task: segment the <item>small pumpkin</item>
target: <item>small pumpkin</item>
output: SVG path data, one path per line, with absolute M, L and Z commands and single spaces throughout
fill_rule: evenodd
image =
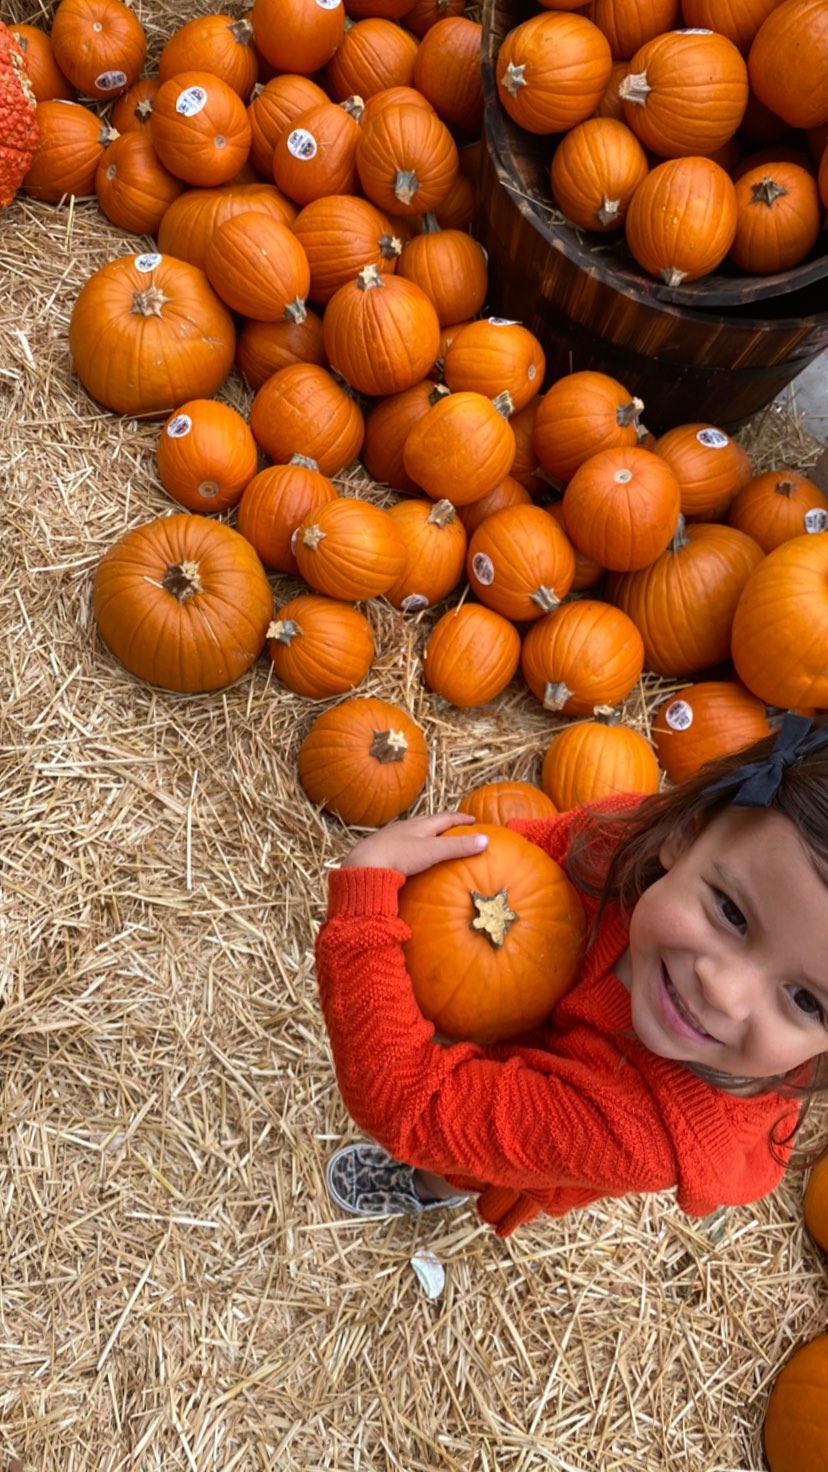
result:
M 292 549 L 301 575 L 312 588 L 331 597 L 349 601 L 368 599 L 386 592 L 401 575 L 406 562 L 406 550 L 402 535 L 387 511 L 372 503 L 355 498 L 338 497 L 319 506 L 300 523 L 292 540 Z
M 284 604 L 277 612 L 267 631 L 268 647 L 275 674 L 293 692 L 309 699 L 327 699 L 354 689 L 366 675 L 374 658 L 375 648 L 372 631 L 366 617 L 350 604 L 314 595 L 301 595 Z
M 725 511 L 739 487 L 743 471 L 740 450 L 735 441 L 722 430 L 710 424 L 696 422 L 675 426 L 657 440 L 653 451 L 673 469 L 680 488 L 681 512 L 686 517 L 711 518 Z
M 358 392 L 377 397 L 398 393 L 410 388 L 423 378 L 433 364 L 439 350 L 440 326 L 434 305 L 419 286 L 401 276 L 382 274 L 374 264 L 363 268 L 355 280 L 339 288 L 328 303 L 323 320 L 323 335 L 326 354 L 332 366 Z
M 598 106 L 611 73 L 612 61 L 609 43 L 598 27 L 581 15 L 543 12 L 531 17 L 509 31 L 499 49 L 494 69 L 500 102 L 514 122 L 531 133 L 542 134 L 564 132 L 590 116 Z
M 244 488 L 239 505 L 237 524 L 239 532 L 252 544 L 265 566 L 278 571 L 296 575 L 300 571 L 292 550 L 293 533 L 303 520 L 328 501 L 335 499 L 337 492 L 332 482 L 320 472 L 314 459 L 295 454 L 287 464 L 270 466 L 253 476 Z
M 450 393 L 440 398 L 413 425 L 405 441 L 403 456 L 405 468 L 416 484 L 435 500 L 449 498 L 455 506 L 465 505 L 488 493 L 509 474 L 515 453 L 515 440 L 507 419 L 491 400 L 478 393 Z
M 265 215 L 250 211 L 232 216 L 216 228 L 208 250 L 205 266 L 206 274 L 218 296 L 233 310 L 259 321 L 288 320 L 301 323 L 306 314 L 305 300 L 310 288 L 310 267 L 302 245 L 289 227 Z
M 516 622 L 533 622 L 557 607 L 570 589 L 574 575 L 574 551 L 567 535 L 547 511 L 540 507 L 517 505 L 498 511 L 479 525 L 470 539 L 467 555 L 467 571 L 471 587 L 481 601 L 505 617 Z
M 507 686 L 517 671 L 520 658 L 520 637 L 513 625 L 498 613 L 482 605 L 467 603 L 444 613 L 432 630 L 423 653 L 423 674 L 428 688 L 450 704 L 463 708 L 474 708 L 495 699 Z
M 255 390 L 261 387 L 269 377 L 284 367 L 307 363 L 323 366 L 327 363 L 324 347 L 321 317 L 308 310 L 300 323 L 289 318 L 276 322 L 260 322 L 250 318 L 245 322 L 237 339 L 236 366 L 250 387 Z
M 480 134 L 483 120 L 484 98 L 481 74 L 482 24 L 464 16 L 447 16 L 431 27 L 421 42 L 415 58 L 413 75 L 414 85 L 429 101 L 438 115 L 457 137 L 477 138 Z
M 423 732 L 402 707 L 373 698 L 353 697 L 318 715 L 298 750 L 297 765 L 299 780 L 309 800 L 340 818 L 344 823 L 359 827 L 378 827 L 390 822 L 411 805 L 426 781 L 428 756 Z
M 6 29 L 17 44 L 25 62 L 25 75 L 29 81 L 35 102 L 60 99 L 74 101 L 77 95 L 76 90 L 63 73 L 55 61 L 50 37 L 43 31 L 32 25 L 17 23 L 4 28 L 0 21 L 0 37 L 4 36 Z M 3 40 L 0 44 L 0 58 L 5 57 L 7 43 Z M 8 54 L 8 65 L 12 71 L 11 52 L 9 47 Z M 26 108 L 33 112 L 33 105 L 29 101 Z M 113 126 L 121 131 L 116 121 Z M 11 87 L 12 98 L 15 89 Z
M 253 26 L 255 44 L 262 57 L 278 72 L 310 75 L 322 68 L 334 54 L 343 36 L 345 23 L 345 10 L 340 0 L 330 0 L 324 5 L 319 5 L 316 0 L 255 0 L 249 18 Z
M 360 98 L 352 98 L 342 106 L 327 100 L 300 113 L 278 138 L 273 151 L 273 175 L 279 188 L 301 207 L 324 196 L 356 193 L 356 151 L 361 137 L 359 121 L 362 106 Z
M 592 715 L 597 707 L 617 704 L 628 696 L 642 673 L 644 662 L 644 645 L 641 635 L 632 620 L 623 612 L 597 600 L 582 599 L 561 606 L 532 625 L 524 638 L 521 659 L 522 674 L 529 688 L 545 709 L 569 715 Z
M 210 398 L 217 392 L 233 365 L 235 334 L 232 319 L 201 271 L 181 261 L 154 252 L 120 257 L 99 268 L 86 282 L 75 301 L 69 324 L 69 346 L 74 368 L 88 394 L 118 414 L 168 415 L 176 406 L 192 398 Z
M 766 703 L 784 708 L 828 708 L 828 676 L 824 654 L 828 637 L 828 537 L 803 535 L 784 542 L 764 557 L 748 579 L 737 605 L 732 628 L 731 653 L 738 675 L 747 688 Z
M 364 127 L 356 151 L 356 166 L 364 193 L 380 209 L 392 215 L 420 215 L 439 207 L 455 179 L 459 165 L 457 146 L 449 130 L 434 112 L 408 103 L 387 106 Z
M 681 782 L 695 775 L 706 763 L 739 751 L 771 732 L 764 704 L 737 682 L 732 681 L 702 681 L 677 690 L 666 698 L 656 711 L 651 726 L 651 737 L 661 766 L 671 780 Z
M 402 246 L 394 236 L 388 219 L 368 201 L 353 195 L 325 195 L 309 203 L 299 212 L 292 227 L 307 256 L 311 274 L 310 295 L 315 302 L 326 305 L 338 289 L 354 279 L 364 267 L 372 265 L 381 273 L 395 272 Z
M 601 372 L 581 371 L 563 376 L 550 386 L 540 401 L 534 421 L 532 436 L 532 449 L 535 460 L 553 478 L 566 482 L 592 456 L 604 450 L 636 446 L 638 442 L 638 419 L 644 408 L 644 403 L 617 380 Z
M 824 1253 L 828 1253 L 828 1158 L 822 1158 L 813 1168 L 810 1174 L 803 1198 L 803 1212 L 806 1229 L 812 1238 Z
M 544 756 L 541 775 L 541 786 L 561 813 L 572 810 L 593 801 L 620 793 L 651 794 L 658 790 L 659 768 L 653 750 L 641 733 L 624 724 L 618 712 L 609 712 L 594 719 L 568 725 L 555 736 Z
M 445 382 L 453 392 L 476 392 L 494 400 L 507 393 L 512 413 L 521 411 L 539 391 L 546 369 L 545 353 L 537 336 L 519 323 L 495 317 L 490 317 L 465 324 L 455 334 L 445 353 L 443 375 Z
M 665 158 L 708 155 L 723 145 L 735 134 L 747 106 L 749 88 L 747 66 L 736 46 L 718 31 L 691 30 L 669 31 L 649 40 L 632 56 L 627 74 L 618 87 L 626 122 L 646 148 Z
M 257 79 L 258 65 L 256 52 L 252 43 L 253 27 L 249 19 L 234 20 L 230 15 L 218 13 L 195 17 L 175 30 L 163 47 L 158 63 L 158 77 L 161 84 L 180 73 L 187 71 L 203 71 L 219 77 L 247 104 Z
M 341 41 L 326 68 L 326 78 L 333 101 L 340 102 L 353 95 L 365 99 L 378 92 L 393 86 L 413 87 L 414 69 L 418 48 L 417 39 L 403 27 L 384 17 L 376 14 L 347 25 Z
M 455 588 L 463 575 L 467 542 L 466 532 L 452 504 L 446 500 L 431 502 L 418 498 L 402 500 L 389 508 L 388 513 L 401 533 L 405 545 L 406 557 L 403 569 L 396 579 L 385 591 L 385 596 L 392 605 L 408 613 L 413 613 L 440 601 Z
M 686 26 L 705 28 L 717 31 L 733 42 L 743 53 L 748 51 L 761 25 L 780 0 L 682 0 L 682 12 Z
M 810 170 L 794 162 L 777 161 L 767 164 L 760 164 L 741 175 L 735 184 L 737 216 L 736 230 L 729 257 L 738 268 L 752 274 L 769 275 L 788 270 L 802 261 L 816 243 L 821 228 L 822 212 L 817 183 Z
M 324 90 L 308 77 L 286 73 L 273 78 L 254 93 L 248 107 L 248 118 L 251 128 L 250 161 L 266 179 L 272 177 L 274 148 L 280 136 L 299 114 L 328 99 Z
M 490 492 L 477 500 L 458 509 L 458 515 L 469 537 L 482 522 L 499 511 L 511 506 L 527 506 L 533 503 L 528 490 L 510 474 Z
M 828 1334 L 818 1336 L 795 1351 L 782 1368 L 775 1379 L 766 1408 L 763 1425 L 763 1446 L 770 1472 L 821 1472 L 828 1461 Z
M 605 569 L 573 545 L 575 556 L 575 573 L 570 592 L 575 593 L 582 592 L 593 587 L 603 577 Z M 563 504 L 560 500 L 549 504 L 547 509 L 565 532 L 566 529 Z
M 359 453 L 364 433 L 364 419 L 358 404 L 336 381 L 327 369 L 314 363 L 298 363 L 281 369 L 268 378 L 255 395 L 249 412 L 249 423 L 257 442 L 269 459 L 277 463 L 287 463 L 294 454 L 302 454 L 314 459 L 323 475 L 336 475 L 350 465 Z
M 584 229 L 605 233 L 622 228 L 630 200 L 635 190 L 647 174 L 649 166 L 644 150 L 632 130 L 620 121 L 604 117 L 592 117 L 579 124 L 563 137 L 553 156 L 550 171 L 552 193 L 559 208 L 573 223 Z
M 38 139 L 38 123 L 37 100 L 28 77 L 21 47 L 8 28 L 0 21 L 0 102 L 3 119 L 3 147 L 0 153 L 0 207 L 9 204 L 30 168 Z
M 159 159 L 172 174 L 190 184 L 211 187 L 231 181 L 246 161 L 250 150 L 251 132 L 244 105 L 235 91 L 218 77 L 202 71 L 190 70 L 177 74 L 162 84 L 155 98 L 150 124 L 151 137 Z
M 56 100 L 37 103 L 35 123 L 36 146 L 21 184 L 22 191 L 33 198 L 56 204 L 65 197 L 94 195 L 97 170 L 107 148 L 117 137 L 116 133 L 90 109 L 78 103 Z
M 413 282 L 426 294 L 434 306 L 441 326 L 459 323 L 473 317 L 482 308 L 488 289 L 487 259 L 482 247 L 467 231 L 441 228 L 434 213 L 423 215 L 421 232 L 404 245 L 397 261 L 397 275 Z
M 290 225 L 296 216 L 296 208 L 273 184 L 232 184 L 217 189 L 193 188 L 185 190 L 169 207 L 162 218 L 157 237 L 159 250 L 204 270 L 214 234 L 220 226 L 235 215 L 251 212 L 260 213 L 284 225 Z
M 257 447 L 246 421 L 233 407 L 213 400 L 197 399 L 182 404 L 170 417 L 162 428 L 156 447 L 156 459 L 159 477 L 167 493 L 190 511 L 216 513 L 238 504 L 244 490 L 257 472 Z
M 220 690 L 249 669 L 263 649 L 273 606 L 271 589 L 255 551 L 244 538 L 223 523 L 187 514 L 159 518 L 129 531 L 105 553 L 94 574 L 92 594 L 93 609 L 100 634 L 113 653 L 133 675 L 168 690 L 190 693 Z
M 51 26 L 51 43 L 56 64 L 80 93 L 93 98 L 108 99 L 127 90 L 139 77 L 146 55 L 146 38 L 143 27 L 134 12 L 119 0 L 60 0 Z
M 426 378 L 399 393 L 382 398 L 374 406 L 367 415 L 361 454 L 362 463 L 372 479 L 410 495 L 416 494 L 421 490 L 405 470 L 403 455 L 405 442 L 412 427 L 438 399 L 445 396 L 448 390 Z
M 649 40 L 673 29 L 679 17 L 680 8 L 679 0 L 593 0 L 586 12 L 588 18 L 597 25 L 609 42 L 613 58 L 627 61 Z
M 110 117 L 111 126 L 120 134 L 135 131 L 142 132 L 148 130 L 154 99 L 157 94 L 160 84 L 157 78 L 142 78 L 137 81 L 115 100 Z
M 540 787 L 528 782 L 513 780 L 503 780 L 483 784 L 465 795 L 457 804 L 458 811 L 472 815 L 478 824 L 497 824 L 504 825 L 513 820 L 530 820 L 543 819 L 554 816 L 557 811 L 551 800 Z
M 728 523 L 754 539 L 766 554 L 793 537 L 828 531 L 828 501 L 821 490 L 811 481 L 794 470 L 781 468 L 762 473 L 744 484 L 731 502 L 728 514 Z
M 680 487 L 668 463 L 649 451 L 633 447 L 604 450 L 584 462 L 570 479 L 563 497 L 564 520 L 567 532 L 576 547 L 601 566 L 620 572 L 630 572 L 648 567 L 663 551 L 675 529 L 680 507 Z
M 766 17 L 753 40 L 748 57 L 750 84 L 760 101 L 794 129 L 810 129 L 828 122 L 828 11 L 823 0 L 783 0 Z
M 632 196 L 625 221 L 626 241 L 636 261 L 647 271 L 671 286 L 698 279 L 712 271 L 722 262 L 730 249 L 736 232 L 737 214 L 734 184 L 725 170 L 711 159 L 704 157 L 679 157 L 656 166 L 642 181 Z
M 582 903 L 562 868 L 537 846 L 501 825 L 484 825 L 480 828 L 449 829 L 448 833 L 484 831 L 489 839 L 486 849 L 469 859 L 448 860 L 408 879 L 399 895 L 399 914 L 410 933 L 403 945 L 406 965 L 420 1010 L 445 1036 L 488 1044 L 538 1026 L 575 980 L 585 945 L 586 927 Z
M 102 213 L 121 229 L 140 234 L 155 234 L 168 208 L 182 193 L 184 184 L 168 172 L 158 160 L 146 130 L 133 130 L 118 136 L 107 149 L 98 165 L 95 178 L 95 191 Z

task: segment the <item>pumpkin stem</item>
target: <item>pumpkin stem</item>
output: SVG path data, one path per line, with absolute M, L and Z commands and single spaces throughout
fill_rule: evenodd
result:
M 686 525 L 684 515 L 679 513 L 676 524 L 676 528 L 667 550 L 677 552 L 689 545 L 690 540 L 686 533 Z
M 625 100 L 638 105 L 645 105 L 648 95 L 652 89 L 647 80 L 647 72 L 638 73 L 631 73 L 624 77 L 618 87 L 618 96 Z
M 400 255 L 402 250 L 402 241 L 397 237 L 385 233 L 379 237 L 377 242 L 382 260 L 390 260 L 394 259 Z
M 674 267 L 666 267 L 661 270 L 660 274 L 663 281 L 669 286 L 678 286 L 685 278 L 687 273 Z
M 382 287 L 384 284 L 382 275 L 375 264 L 370 264 L 361 269 L 357 277 L 357 285 L 360 290 L 365 291 L 378 287 Z
M 594 706 L 593 718 L 596 723 L 602 725 L 615 726 L 621 722 L 621 712 L 618 708 L 607 705 Z
M 620 199 L 611 200 L 604 196 L 602 203 L 594 212 L 595 217 L 602 226 L 608 226 L 614 223 L 618 219 L 620 208 Z
M 294 620 L 274 620 L 269 624 L 266 634 L 266 638 L 288 646 L 294 638 L 302 634 L 303 630 Z
M 782 185 L 778 184 L 770 176 L 766 176 L 752 186 L 751 204 L 763 204 L 770 208 L 777 198 L 786 196 L 789 192 Z
M 182 604 L 203 591 L 199 573 L 199 566 L 197 562 L 191 561 L 184 561 L 180 563 L 168 565 L 162 581 L 161 586 Z
M 401 732 L 389 729 L 384 731 L 374 732 L 369 754 L 378 760 L 382 764 L 403 761 L 408 747 L 405 735 Z
M 541 585 L 533 591 L 530 596 L 531 601 L 535 602 L 544 612 L 550 612 L 560 605 L 560 600 L 553 590 L 543 585 Z
M 253 36 L 253 27 L 251 22 L 247 19 L 242 19 L 229 24 L 227 28 L 233 40 L 242 45 L 247 45 Z
M 420 217 L 421 223 L 420 234 L 432 233 L 439 233 L 441 228 L 434 212 L 428 211 Z
M 359 123 L 361 120 L 365 105 L 362 97 L 355 93 L 340 104 L 345 111 Z
M 427 523 L 434 524 L 441 528 L 454 522 L 456 518 L 455 506 L 446 498 L 442 498 L 435 503 L 426 519 Z
M 303 545 L 313 550 L 317 549 L 326 534 L 317 524 L 312 524 L 305 528 L 302 534 L 302 541 Z
M 558 682 L 547 682 L 544 692 L 543 703 L 544 710 L 561 711 L 574 692 L 569 689 L 563 681 Z
M 304 300 L 297 297 L 285 307 L 283 314 L 283 318 L 298 324 L 307 319 L 307 310 Z
M 316 460 L 297 452 L 292 455 L 289 464 L 295 464 L 313 470 L 318 470 L 318 464 Z
M 500 85 L 513 97 L 521 87 L 528 85 L 524 76 L 525 64 L 515 65 L 509 62 L 500 80 Z
M 514 407 L 512 399 L 507 390 L 505 390 L 492 399 L 494 407 L 505 419 L 509 418 L 513 411 Z
M 131 311 L 132 314 L 148 317 L 153 316 L 159 317 L 163 316 L 162 309 L 172 299 L 165 295 L 161 288 L 152 283 L 142 291 L 136 291 L 133 296 Z
M 433 405 L 437 403 L 445 397 L 450 395 L 451 391 L 446 384 L 435 384 L 429 393 L 428 398 L 429 405 Z
M 774 485 L 774 493 L 790 499 L 795 495 L 798 488 L 797 483 L 791 480 L 780 480 Z
M 151 98 L 147 97 L 140 100 L 136 105 L 134 109 L 134 114 L 139 120 L 144 121 L 150 117 L 153 109 L 153 102 Z
M 406 205 L 410 204 L 414 195 L 419 187 L 419 183 L 413 170 L 397 170 L 394 187 L 394 196 Z
M 638 415 L 644 410 L 644 401 L 634 396 L 631 401 L 625 405 L 619 406 L 616 412 L 616 420 L 618 425 L 622 427 L 627 427 L 636 420 Z
M 483 934 L 497 950 L 501 947 L 512 924 L 521 917 L 508 905 L 508 891 L 504 888 L 490 896 L 484 896 L 476 891 L 470 891 L 470 897 L 477 911 L 477 915 L 470 921 L 470 928 Z

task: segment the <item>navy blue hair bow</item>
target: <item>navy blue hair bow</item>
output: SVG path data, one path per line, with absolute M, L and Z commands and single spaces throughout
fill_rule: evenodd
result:
M 785 771 L 801 758 L 828 744 L 828 720 L 815 726 L 810 718 L 792 713 L 787 713 L 778 731 L 772 751 L 765 760 L 745 764 L 704 789 L 705 796 L 733 791 L 730 801 L 736 806 L 769 807 L 778 793 Z

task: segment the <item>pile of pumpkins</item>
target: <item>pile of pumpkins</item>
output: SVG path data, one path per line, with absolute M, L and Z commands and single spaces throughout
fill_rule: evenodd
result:
M 496 57 L 495 78 L 500 102 L 514 122 L 529 133 L 551 138 L 551 195 L 563 215 L 581 229 L 603 235 L 621 231 L 638 266 L 672 287 L 704 277 L 726 261 L 738 272 L 766 277 L 792 269 L 811 253 L 819 238 L 828 197 L 828 15 L 823 0 L 560 0 L 545 0 L 544 8 L 507 32 Z
M 92 397 L 121 415 L 167 416 L 158 440 L 158 477 L 184 512 L 134 529 L 105 555 L 94 580 L 94 607 L 102 637 L 133 674 L 171 691 L 215 691 L 246 672 L 268 644 L 277 677 L 302 698 L 335 702 L 314 723 L 299 752 L 299 777 L 309 798 L 354 825 L 378 826 L 407 809 L 426 781 L 424 733 L 400 706 L 348 695 L 368 673 L 375 651 L 369 622 L 356 605 L 381 596 L 409 616 L 442 602 L 467 579 L 469 589 L 431 627 L 421 658 L 425 682 L 438 698 L 463 709 L 492 702 L 518 673 L 548 711 L 569 718 L 546 752 L 540 787 L 496 784 L 473 811 L 481 821 L 567 809 L 611 791 L 654 792 L 662 770 L 679 779 L 719 752 L 737 749 L 769 730 L 766 707 L 828 707 L 828 683 L 819 654 L 828 548 L 828 504 L 817 486 L 787 466 L 755 478 L 743 449 L 714 424 L 679 424 L 655 441 L 641 425 L 642 404 L 630 387 L 600 373 L 572 372 L 543 393 L 544 346 L 521 324 L 482 314 L 488 289 L 485 253 L 469 232 L 475 192 L 459 163 L 481 121 L 480 25 L 432 0 L 410 7 L 412 31 L 387 18 L 388 0 L 320 5 L 313 0 L 256 0 L 247 22 L 216 14 L 187 22 L 164 45 L 157 78 L 140 78 L 146 48 L 138 18 L 118 0 L 60 0 L 51 36 L 15 26 L 38 95 L 39 142 L 21 187 L 35 199 L 96 191 L 102 208 L 121 228 L 155 234 L 158 248 L 118 257 L 89 277 L 73 308 L 68 339 L 75 371 Z M 713 672 L 670 697 L 653 725 L 654 748 L 618 714 L 644 669 L 681 681 Z M 388 510 L 363 496 L 339 495 L 332 480 L 360 457 L 369 476 L 403 494 Z M 248 418 L 214 397 L 235 363 L 255 393 Z M 274 613 L 270 572 L 301 576 L 309 589 Z M 92 98 L 116 94 L 109 124 L 73 97 L 75 89 Z M 308 73 L 323 65 L 328 93 Z

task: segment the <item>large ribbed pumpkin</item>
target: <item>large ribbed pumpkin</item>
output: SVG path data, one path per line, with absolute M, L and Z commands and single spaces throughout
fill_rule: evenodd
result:
M 822 1334 L 798 1349 L 785 1364 L 775 1380 L 766 1409 L 763 1427 L 763 1444 L 770 1472 L 823 1472 L 828 1462 L 828 1335 Z
M 69 325 L 69 346 L 74 368 L 87 392 L 109 409 L 122 414 L 166 415 L 188 399 L 213 397 L 234 364 L 235 334 L 231 316 L 212 290 L 203 272 L 174 258 L 153 253 L 120 257 L 103 266 L 88 279 L 76 299 Z
M 780 707 L 828 708 L 828 537 L 803 535 L 787 541 L 766 556 L 748 579 L 736 609 L 732 631 L 732 659 L 744 684 L 765 702 Z
M 485 832 L 489 840 L 485 851 L 470 858 L 449 860 L 407 880 L 399 896 L 399 914 L 412 933 L 404 945 L 406 963 L 420 1009 L 444 1036 L 487 1043 L 518 1034 L 540 1024 L 575 980 L 585 941 L 585 921 L 580 898 L 562 869 L 539 848 L 508 829 L 495 825 L 477 825 L 473 828 L 449 829 L 449 833 Z
M 427 774 L 427 749 L 422 731 L 402 707 L 373 698 L 353 697 L 323 712 L 314 722 L 299 749 L 297 763 L 299 780 L 310 801 L 337 815 L 343 822 L 357 826 L 379 827 L 399 816 L 413 801 L 422 788 Z
M 250 544 L 229 526 L 196 515 L 180 514 L 157 519 L 128 532 L 104 554 L 93 579 L 93 608 L 101 636 L 118 659 L 134 676 L 166 689 L 181 692 L 203 692 L 221 689 L 249 669 L 261 652 L 273 609 L 272 593 L 260 561 Z

